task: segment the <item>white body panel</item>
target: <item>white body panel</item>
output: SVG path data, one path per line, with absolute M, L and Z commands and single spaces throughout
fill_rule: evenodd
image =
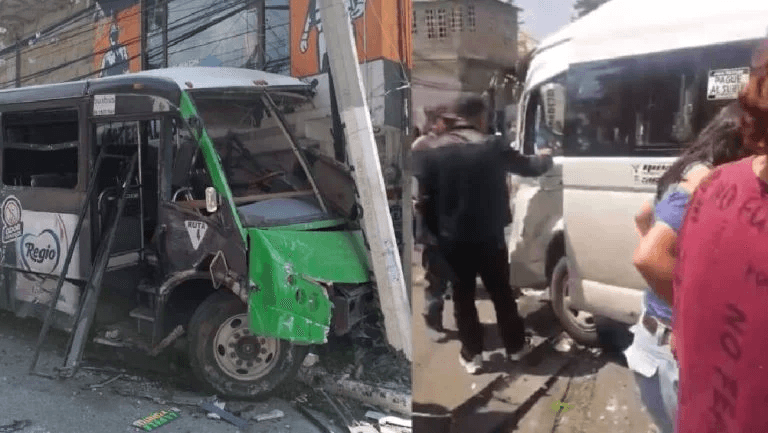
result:
M 543 253 L 557 231 L 548 232 L 539 228 L 548 226 L 560 215 L 564 220 L 566 247 L 571 279 L 570 294 L 573 307 L 627 323 L 635 323 L 641 309 L 642 292 L 647 285 L 632 264 L 632 255 L 639 240 L 634 224 L 634 216 L 644 201 L 653 199 L 656 179 L 675 157 L 624 156 L 620 157 L 586 156 L 556 158 L 557 165 L 562 163 L 562 190 L 557 204 L 557 193 L 544 198 L 544 191 L 536 185 L 542 181 L 522 180 L 515 199 L 515 216 L 510 243 L 512 266 L 512 283 L 519 286 L 544 279 Z M 567 72 L 571 65 L 681 49 L 760 39 L 768 33 L 768 2 L 737 0 L 725 3 L 712 0 L 645 1 L 612 0 L 588 15 L 546 38 L 532 61 L 518 112 L 518 141 L 524 149 L 527 106 L 540 86 Z M 740 64 L 731 67 L 749 66 Z

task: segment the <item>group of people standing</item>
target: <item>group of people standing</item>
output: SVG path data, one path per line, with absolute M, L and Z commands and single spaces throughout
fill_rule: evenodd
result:
M 635 339 L 625 353 L 629 367 L 635 373 L 643 401 L 663 433 L 768 433 L 768 418 L 760 414 L 768 400 L 768 254 L 768 40 L 754 54 L 749 82 L 736 102 L 724 107 L 660 179 L 653 203 L 646 203 L 634 219 L 641 239 L 632 260 L 648 285 L 639 322 L 631 328 Z M 425 246 L 423 258 L 427 279 L 425 322 L 433 332 L 442 332 L 443 296 L 448 285 L 452 286 L 461 351 L 458 359 L 470 374 L 482 369 L 482 331 L 474 301 L 478 273 L 494 304 L 501 338 L 511 359 L 516 359 L 530 350 L 509 280 L 509 263 L 503 228 L 511 222 L 506 173 L 538 177 L 552 166 L 551 156 L 526 157 L 513 150 L 503 138 L 487 134 L 486 105 L 480 96 L 460 98 L 453 107 L 441 107 L 430 117 L 429 133 L 413 143 L 414 173 L 418 183 L 417 206 L 417 240 Z
M 443 296 L 448 285 L 452 288 L 455 314 L 461 346 L 459 361 L 471 375 L 482 369 L 483 331 L 475 304 L 476 279 L 479 275 L 493 303 L 501 337 L 510 360 L 519 360 L 530 348 L 509 280 L 508 251 L 503 229 L 512 221 L 507 184 L 507 173 L 514 173 L 525 176 L 540 176 L 552 167 L 552 156 L 526 157 L 514 150 L 502 136 L 488 134 L 488 107 L 482 96 L 466 96 L 458 99 L 452 107 L 440 107 L 433 113 L 428 128 L 430 132 L 413 143 L 414 172 L 418 185 L 416 201 L 417 219 L 417 242 L 424 245 L 423 261 L 427 278 L 425 322 L 428 328 L 437 333 L 442 333 Z
M 625 353 L 629 366 L 635 373 L 643 401 L 662 432 L 693 433 L 768 432 L 768 418 L 761 415 L 761 408 L 768 400 L 768 345 L 765 338 L 768 324 L 768 266 L 762 263 L 768 255 L 768 44 L 768 40 L 758 47 L 753 58 L 750 79 L 736 102 L 724 108 L 660 179 L 654 205 L 646 203 L 635 219 L 641 239 L 634 256 L 634 264 L 649 285 L 644 301 L 644 310 L 639 322 L 632 329 L 635 339 Z

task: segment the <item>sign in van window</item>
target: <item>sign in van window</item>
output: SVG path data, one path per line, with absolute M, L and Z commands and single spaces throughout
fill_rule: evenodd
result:
M 750 68 L 747 67 L 743 68 L 709 70 L 707 97 L 708 100 L 732 100 L 737 99 L 739 92 L 747 85 L 749 78 Z

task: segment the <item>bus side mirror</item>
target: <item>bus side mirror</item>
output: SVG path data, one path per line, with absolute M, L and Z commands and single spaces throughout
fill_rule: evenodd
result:
M 205 190 L 205 197 L 206 209 L 208 213 L 213 213 L 217 211 L 218 207 L 218 195 L 214 187 L 207 187 Z

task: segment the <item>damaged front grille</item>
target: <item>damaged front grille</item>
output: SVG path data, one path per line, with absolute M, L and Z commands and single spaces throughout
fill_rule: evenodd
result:
M 365 284 L 334 284 L 331 299 L 334 306 L 332 322 L 334 333 L 340 336 L 347 333 L 366 316 L 374 298 L 373 293 L 373 286 L 370 282 Z

